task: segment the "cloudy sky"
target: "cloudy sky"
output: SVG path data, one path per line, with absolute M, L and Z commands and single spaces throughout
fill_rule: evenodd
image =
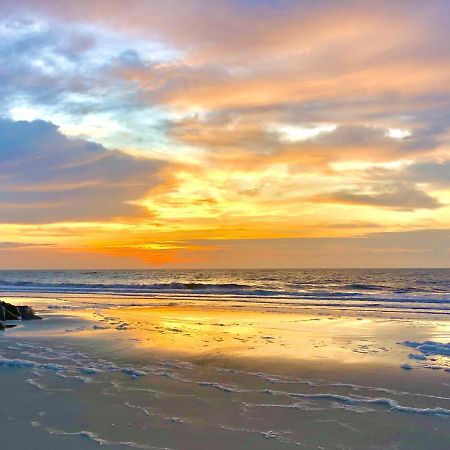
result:
M 0 264 L 0 268 L 276 267 L 450 267 L 450 2 L 446 0 L 332 1 L 318 0 L 133 0 L 0 0 Z

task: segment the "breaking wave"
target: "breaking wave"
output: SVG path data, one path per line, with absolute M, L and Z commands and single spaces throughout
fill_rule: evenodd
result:
M 127 270 L 63 271 L 0 271 L 0 292 L 18 294 L 22 293 L 81 294 L 118 295 L 136 298 L 159 298 L 166 297 L 184 300 L 193 297 L 227 301 L 231 299 L 281 303 L 287 301 L 293 304 L 298 302 L 315 304 L 325 306 L 343 306 L 376 307 L 385 306 L 389 303 L 391 308 L 403 308 L 407 302 L 412 309 L 422 308 L 431 309 L 450 310 L 450 270 L 264 270 L 187 270 L 181 271 L 159 270 Z

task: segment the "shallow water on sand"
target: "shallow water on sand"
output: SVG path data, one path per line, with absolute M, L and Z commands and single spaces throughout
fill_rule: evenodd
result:
M 0 370 L 3 397 L 0 406 L 2 421 L 0 427 L 6 449 L 91 449 L 101 445 L 107 448 L 236 449 L 278 449 L 282 448 L 329 449 L 447 449 L 450 437 L 450 324 L 445 316 L 402 311 L 344 311 L 327 308 L 305 309 L 237 302 L 228 304 L 226 310 L 221 301 L 190 298 L 189 303 L 163 298 L 155 299 L 151 306 L 122 306 L 130 300 L 114 296 L 46 295 L 21 300 L 35 305 L 45 321 L 22 323 L 0 336 Z

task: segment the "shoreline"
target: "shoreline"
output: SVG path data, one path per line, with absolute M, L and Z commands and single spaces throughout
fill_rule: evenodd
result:
M 64 445 L 69 450 L 104 445 L 108 448 L 141 448 L 208 449 L 213 441 L 216 448 L 229 448 L 227 443 L 234 442 L 235 448 L 338 448 L 330 437 L 336 435 L 351 448 L 371 448 L 394 445 L 401 428 L 403 433 L 398 448 L 419 449 L 432 439 L 434 449 L 444 449 L 450 437 L 450 375 L 447 355 L 431 354 L 424 359 L 412 359 L 408 355 L 424 356 L 420 349 L 402 344 L 406 341 L 422 343 L 426 341 L 450 342 L 450 321 L 441 317 L 418 315 L 404 319 L 366 312 L 363 318 L 330 310 L 278 310 L 250 305 L 234 308 L 192 300 L 187 306 L 165 300 L 161 306 L 113 306 L 102 308 L 108 297 L 91 297 L 101 305 L 96 310 L 71 300 L 73 308 L 59 295 L 60 309 L 55 297 L 26 299 L 45 320 L 32 323 L 24 322 L 0 335 L 0 371 L 11 392 L 23 391 L 16 400 L 8 393 L 3 408 L 7 417 L 22 414 L 23 435 L 40 440 L 43 449 Z M 60 402 L 77 405 L 67 420 L 61 420 L 52 405 Z M 92 410 L 106 418 L 87 423 L 80 411 Z M 17 408 L 31 408 L 30 397 L 42 406 L 31 414 L 19 413 Z M 408 363 L 412 369 L 401 368 Z M 187 429 L 191 438 L 185 440 Z
M 206 357 L 210 352 L 234 359 L 238 357 L 253 358 L 257 357 L 282 359 L 291 362 L 338 361 L 344 364 L 372 364 L 397 368 L 407 362 L 414 349 L 403 344 L 408 341 L 421 342 L 436 340 L 445 343 L 450 342 L 450 320 L 446 317 L 409 312 L 374 310 L 350 310 L 331 308 L 283 308 L 257 304 L 225 304 L 214 301 L 192 301 L 186 304 L 163 299 L 155 299 L 153 304 L 123 306 L 122 304 L 96 308 L 79 306 L 55 305 L 52 295 L 44 297 L 20 297 L 33 306 L 40 305 L 36 311 L 45 318 L 37 324 L 14 322 L 17 326 L 6 333 L 12 337 L 43 339 L 79 340 L 105 342 L 110 346 L 116 341 L 121 342 L 126 340 L 131 343 L 126 349 L 129 357 L 137 353 L 144 353 L 187 357 Z M 422 360 L 413 360 L 416 369 L 428 368 Z M 109 296 L 97 296 L 101 305 Z M 42 299 L 49 301 L 44 310 Z M 440 368 L 450 370 L 450 364 Z

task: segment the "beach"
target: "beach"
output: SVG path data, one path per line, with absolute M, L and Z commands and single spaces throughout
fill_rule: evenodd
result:
M 101 445 L 106 448 L 181 449 L 276 449 L 280 448 L 333 449 L 447 449 L 450 437 L 450 322 L 447 313 L 403 308 L 359 308 L 290 304 L 236 298 L 226 303 L 216 295 L 206 298 L 189 293 L 189 299 L 154 295 L 151 299 L 108 294 L 40 293 L 9 292 L 4 301 L 32 305 L 45 320 L 19 323 L 0 335 L 0 371 L 2 382 L 2 441 L 10 449 L 91 449 Z
M 0 435 L 0 450 L 136 450 L 450 450 L 450 34 L 450 0 L 413 1 L 335 0 L 133 0 L 0 0 Z

